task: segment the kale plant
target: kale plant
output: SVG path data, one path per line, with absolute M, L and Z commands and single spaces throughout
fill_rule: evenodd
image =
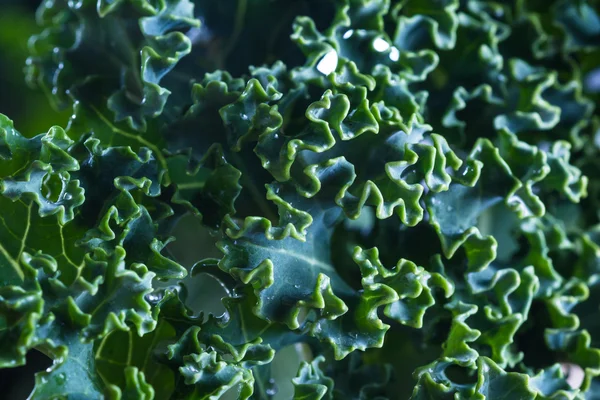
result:
M 0 368 L 24 365 L 32 352 L 43 352 L 53 363 L 36 376 L 30 399 L 349 399 L 600 400 L 600 165 L 600 1 L 587 0 L 45 0 L 36 13 L 41 32 L 30 39 L 30 57 L 25 68 L 27 82 L 45 93 L 55 108 L 72 110 L 67 126 L 21 134 L 8 117 L 0 116 Z M 284 376 L 283 369 L 291 366 L 296 375 Z

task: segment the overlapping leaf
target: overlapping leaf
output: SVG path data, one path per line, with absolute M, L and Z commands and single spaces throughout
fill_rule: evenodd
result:
M 45 31 L 32 39 L 27 76 L 59 106 L 74 106 L 67 133 L 58 127 L 33 138 L 22 137 L 5 117 L 0 117 L 0 339 L 0 363 L 4 368 L 23 364 L 28 351 L 41 350 L 55 360 L 51 370 L 38 375 L 32 398 L 63 396 L 97 398 L 220 398 L 234 391 L 239 398 L 277 399 L 268 363 L 288 344 L 305 350 L 291 391 L 296 399 L 393 399 L 401 394 L 412 399 L 595 399 L 600 366 L 598 315 L 598 142 L 597 101 L 584 78 L 596 68 L 599 14 L 597 1 L 486 1 L 371 0 L 301 1 L 190 0 L 73 1 L 45 1 L 37 15 Z M 191 279 L 168 251 L 169 234 L 183 213 L 197 217 L 199 227 L 185 233 L 199 249 Z M 208 304 L 192 304 L 203 276 L 222 290 L 223 315 L 212 314 Z M 561 372 L 561 365 L 577 365 L 584 377 L 580 388 Z

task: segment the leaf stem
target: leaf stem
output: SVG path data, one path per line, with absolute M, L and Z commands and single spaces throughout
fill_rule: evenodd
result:
M 309 346 L 305 343 L 296 343 L 294 346 L 297 353 L 302 361 L 309 362 L 311 362 L 314 358 L 312 351 Z
M 238 6 L 236 12 L 233 31 L 222 53 L 221 58 L 221 63 L 224 63 L 226 58 L 235 46 L 243 28 L 247 9 L 247 0 L 238 0 Z

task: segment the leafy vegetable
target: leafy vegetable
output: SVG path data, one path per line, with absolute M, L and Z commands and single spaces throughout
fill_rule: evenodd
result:
M 567 1 L 407 0 L 254 0 L 96 0 L 46 0 L 36 14 L 43 31 L 31 38 L 26 81 L 44 91 L 54 107 L 73 110 L 68 124 L 35 136 L 18 132 L 9 118 L 0 115 L 0 368 L 23 366 L 29 353 L 38 350 L 53 360 L 52 368 L 38 373 L 30 398 L 199 399 L 586 399 L 600 397 L 600 308 L 599 129 L 597 81 L 600 50 L 600 4 L 594 0 Z M 276 365 L 283 356 L 298 374 L 283 378 Z

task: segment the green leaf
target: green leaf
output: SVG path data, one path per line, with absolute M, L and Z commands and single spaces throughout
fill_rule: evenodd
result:
M 325 376 L 318 365 L 324 361 L 324 357 L 320 356 L 311 362 L 312 363 L 303 362 L 298 372 L 298 376 L 293 379 L 294 387 L 294 400 L 312 400 L 331 399 L 331 393 L 334 383 L 332 379 Z
M 68 129 L 54 127 L 39 135 L 20 134 L 7 117 L 0 116 L 0 368 L 22 367 L 33 350 L 45 353 L 54 365 L 37 375 L 31 398 L 218 399 L 430 399 L 595 399 L 600 373 L 600 261 L 598 70 L 599 16 L 598 0 L 551 1 L 434 0 L 221 0 L 49 0 L 38 8 L 40 33 L 31 38 L 26 81 L 44 92 L 54 107 L 72 109 Z M 299 369 L 296 377 L 281 378 L 280 362 Z M 28 118 L 42 124 L 35 101 L 28 102 Z M 24 41 L 12 23 L 10 44 Z

